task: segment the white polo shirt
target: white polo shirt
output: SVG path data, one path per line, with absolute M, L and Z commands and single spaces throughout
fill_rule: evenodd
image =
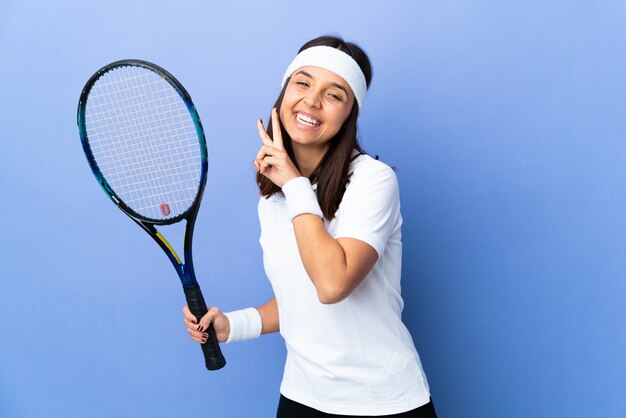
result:
M 268 199 L 261 198 L 258 206 L 261 229 L 260 241 L 264 254 L 264 268 L 273 288 L 278 304 L 281 334 L 286 342 L 287 356 L 280 392 L 287 398 L 327 413 L 350 415 L 381 415 L 401 413 L 428 403 L 430 396 L 428 384 L 410 334 L 401 320 L 403 301 L 400 294 L 401 257 L 402 253 L 400 201 L 396 174 L 390 167 L 366 155 L 361 155 L 354 160 L 351 167 L 352 176 L 335 217 L 331 222 L 325 221 L 328 232 L 333 238 L 348 237 L 358 239 L 371 245 L 379 255 L 377 262 L 361 284 L 346 298 L 339 303 L 326 305 L 319 302 L 315 288 L 305 270 L 299 254 L 292 224 L 289 220 L 284 194 L 278 193 Z

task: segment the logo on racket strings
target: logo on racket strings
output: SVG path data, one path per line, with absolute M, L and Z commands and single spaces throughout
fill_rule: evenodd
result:
M 170 208 L 168 204 L 164 202 L 160 204 L 160 210 L 163 215 L 164 216 L 168 216 L 170 213 Z

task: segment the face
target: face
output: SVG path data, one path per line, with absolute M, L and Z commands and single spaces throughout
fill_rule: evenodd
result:
M 306 66 L 294 71 L 285 91 L 280 110 L 280 117 L 285 129 L 291 138 L 294 149 L 302 147 L 324 151 L 328 148 L 328 141 L 336 135 L 349 115 L 355 102 L 354 94 L 347 83 L 340 77 L 332 72 L 318 67 Z

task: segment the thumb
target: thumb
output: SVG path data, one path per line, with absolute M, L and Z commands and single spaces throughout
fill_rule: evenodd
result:
M 199 331 L 204 333 L 207 329 L 208 331 L 209 326 L 215 319 L 215 318 L 219 312 L 220 311 L 216 308 L 211 308 L 201 319 L 199 323 Z

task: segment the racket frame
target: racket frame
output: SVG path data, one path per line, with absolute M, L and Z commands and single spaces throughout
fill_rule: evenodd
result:
M 208 167 L 207 147 L 203 127 L 196 109 L 188 92 L 176 78 L 163 68 L 147 61 L 132 59 L 124 59 L 106 65 L 93 74 L 87 82 L 81 93 L 77 114 L 77 122 L 82 146 L 93 174 L 106 195 L 111 199 L 116 206 L 150 235 L 166 254 L 179 276 L 190 310 L 198 320 L 206 314 L 207 310 L 206 305 L 196 278 L 193 266 L 192 243 L 195 223 L 206 184 Z M 201 161 L 201 172 L 197 192 L 193 203 L 183 212 L 178 215 L 165 219 L 152 219 L 139 214 L 130 207 L 120 198 L 109 184 L 99 168 L 89 143 L 85 118 L 85 112 L 90 91 L 98 79 L 108 72 L 117 68 L 126 66 L 142 67 L 156 73 L 166 80 L 177 92 L 183 100 L 192 119 L 198 136 Z M 202 345 L 207 369 L 214 370 L 222 368 L 225 364 L 212 323 L 208 328 L 209 341 Z M 183 244 L 183 260 L 181 260 L 173 247 L 156 227 L 174 224 L 184 219 L 186 220 Z

